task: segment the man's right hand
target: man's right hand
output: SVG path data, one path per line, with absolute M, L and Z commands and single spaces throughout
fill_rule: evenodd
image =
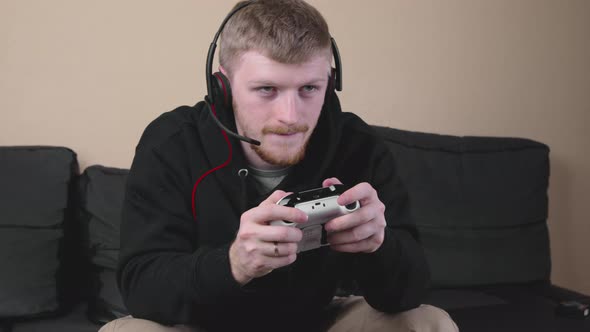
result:
M 269 222 L 277 220 L 286 220 L 299 223 L 307 221 L 307 215 L 302 211 L 295 208 L 278 205 L 275 203 L 288 194 L 282 190 L 277 190 L 258 206 L 243 213 L 241 217 L 239 230 L 235 240 L 230 247 L 229 256 L 232 273 L 238 283 L 244 285 L 254 279 L 265 275 L 278 268 L 291 264 L 296 260 L 297 244 L 302 238 L 302 231 L 296 227 L 278 226 L 270 226 Z

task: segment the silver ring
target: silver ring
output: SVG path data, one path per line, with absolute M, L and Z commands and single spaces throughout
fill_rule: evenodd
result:
M 279 257 L 278 243 L 275 240 L 274 245 L 274 253 L 275 257 Z

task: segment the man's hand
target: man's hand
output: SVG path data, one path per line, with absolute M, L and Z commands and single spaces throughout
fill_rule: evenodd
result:
M 357 185 L 351 188 L 338 197 L 337 203 L 343 206 L 359 200 L 361 208 L 352 213 L 336 218 L 326 223 L 324 227 L 328 234 L 328 241 L 333 250 L 344 252 L 361 252 L 368 253 L 376 251 L 381 245 L 384 239 L 384 230 L 386 226 L 386 222 L 384 216 L 385 206 L 379 199 L 376 190 L 369 184 L 365 182 Z M 331 178 L 323 181 L 323 187 L 341 183 L 337 178 Z
M 232 273 L 238 283 L 243 285 L 254 279 L 265 275 L 276 269 L 293 263 L 296 259 L 297 246 L 302 237 L 302 231 L 295 227 L 284 227 L 270 226 L 269 222 L 277 220 L 286 220 L 299 223 L 307 221 L 307 216 L 304 212 L 297 209 L 275 204 L 289 193 L 277 190 L 258 206 L 247 211 L 242 214 L 238 233 L 229 250 L 229 256 Z

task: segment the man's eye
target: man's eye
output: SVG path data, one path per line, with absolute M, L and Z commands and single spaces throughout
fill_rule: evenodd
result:
M 266 94 L 270 94 L 274 92 L 275 91 L 274 87 L 268 86 L 264 86 L 262 87 L 258 87 L 257 90 L 262 93 Z
M 319 89 L 315 86 L 311 85 L 306 85 L 302 87 L 302 90 L 305 92 L 312 92 L 317 90 Z

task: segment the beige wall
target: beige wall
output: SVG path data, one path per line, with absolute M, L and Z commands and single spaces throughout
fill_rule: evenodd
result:
M 553 277 L 555 283 L 590 293 L 590 267 L 587 256 L 590 251 L 590 206 L 586 197 L 590 186 L 590 157 L 586 146 L 590 141 L 590 1 L 584 0 L 376 0 L 356 1 L 310 0 L 324 13 L 341 50 L 344 66 L 344 91 L 340 94 L 344 109 L 358 113 L 367 121 L 405 129 L 462 135 L 522 136 L 539 140 L 551 146 L 550 230 L 552 239 Z M 204 65 L 207 48 L 222 18 L 233 4 L 233 0 L 199 1 L 110 0 L 98 1 L 62 0 L 0 0 L 0 145 L 62 145 L 70 147 L 78 153 L 82 168 L 95 163 L 125 168 L 130 166 L 135 144 L 146 125 L 159 114 L 178 105 L 195 103 L 205 94 Z

